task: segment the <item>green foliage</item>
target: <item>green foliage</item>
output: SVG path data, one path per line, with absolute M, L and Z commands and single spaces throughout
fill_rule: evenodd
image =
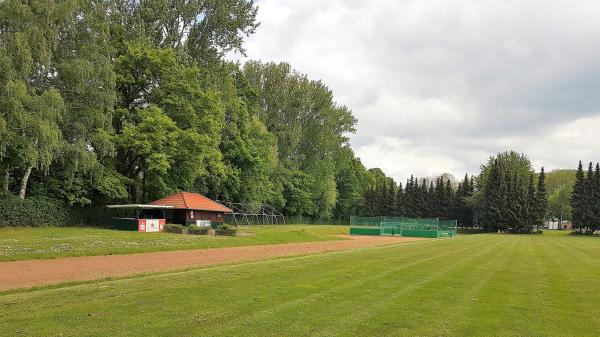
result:
M 581 233 L 591 234 L 600 229 L 600 164 L 596 164 L 596 168 L 594 169 L 592 162 L 589 163 L 587 174 L 584 174 L 582 164 L 580 160 L 576 175 L 571 198 L 572 216 L 572 223 L 574 229 Z
M 455 197 L 454 209 L 457 221 L 459 226 L 464 227 L 468 227 L 474 225 L 473 214 L 473 209 L 469 203 L 469 201 L 472 196 L 474 192 L 474 185 L 473 178 L 469 178 L 467 174 L 465 174 L 464 180 L 458 184 Z
M 220 236 L 236 236 L 237 234 L 237 227 L 231 225 L 225 224 L 221 225 L 215 229 L 215 235 Z
M 169 4 L 158 0 L 128 3 L 133 16 L 129 23 L 137 24 L 154 43 L 163 47 L 179 48 L 183 49 L 196 60 L 203 63 L 216 62 L 227 53 L 231 51 L 244 51 L 242 44 L 245 36 L 252 34 L 259 25 L 256 21 L 257 8 L 252 0 L 237 0 L 215 1 L 200 0 L 180 1 Z
M 69 214 L 65 212 L 65 204 L 60 200 L 53 199 L 42 197 L 30 197 L 25 199 L 21 199 L 12 195 L 5 195 L 0 198 L 0 227 L 28 227 L 51 226 L 62 226 L 69 225 Z
M 333 213 L 335 218 L 346 218 L 350 215 L 363 213 L 363 194 L 366 188 L 367 180 L 367 173 L 363 165 L 358 158 L 355 158 L 354 154 L 350 148 L 346 147 L 340 151 L 336 160 L 337 166 L 337 170 L 335 184 L 337 191 L 337 195 L 336 206 Z
M 192 225 L 187 227 L 187 234 L 198 235 L 207 235 L 210 228 L 211 227 L 201 226 L 203 227 Z
M 524 187 L 529 178 L 529 175 L 533 173 L 533 170 L 529 158 L 524 154 L 520 154 L 513 150 L 499 153 L 495 156 L 490 157 L 487 163 L 482 165 L 481 172 L 477 180 L 477 182 L 481 189 L 485 189 L 487 184 L 487 180 L 491 178 L 493 164 L 496 162 L 502 167 L 502 170 L 516 174 L 518 180 L 522 182 Z
M 3 131 L 7 143 L 0 148 L 0 164 L 5 174 L 8 190 L 17 190 L 22 198 L 29 187 L 29 180 L 37 181 L 50 180 L 49 187 L 37 188 L 32 195 L 45 195 L 64 199 L 70 204 L 89 204 L 94 193 L 101 192 L 94 188 L 96 180 L 103 175 L 103 168 L 96 160 L 96 155 L 105 155 L 111 151 L 110 144 L 99 142 L 100 136 L 110 128 L 110 116 L 114 103 L 114 77 L 110 55 L 108 23 L 103 18 L 108 3 L 35 1 L 26 3 L 14 1 L 5 1 L 0 4 L 0 40 L 3 46 L 0 50 L 0 94 L 1 98 L 0 114 L 9 127 Z
M 576 170 L 565 170 L 552 170 L 546 174 L 546 185 L 548 197 L 548 214 L 552 217 L 559 219 L 571 220 L 571 211 L 572 210 L 570 201 L 576 176 Z
M 146 202 L 179 190 L 196 191 L 212 197 L 236 202 L 269 203 L 291 215 L 317 218 L 344 217 L 360 209 L 367 180 L 365 169 L 348 146 L 348 133 L 353 132 L 356 121 L 349 109 L 336 103 L 330 90 L 322 82 L 310 80 L 286 64 L 250 62 L 243 66 L 222 60 L 225 54 L 234 51 L 243 53 L 243 39 L 255 31 L 257 6 L 253 1 L 238 0 L 214 1 L 197 0 L 174 3 L 168 6 L 159 1 L 121 2 L 99 1 L 90 2 L 68 1 L 59 3 L 39 0 L 27 3 L 8 1 L 0 3 L 0 135 L 5 141 L 0 144 L 0 167 L 3 189 L 9 193 L 56 198 L 71 206 L 100 205 L 113 202 Z M 394 191 L 388 189 L 387 200 L 392 200 Z
M 543 166 L 538 177 L 537 189 L 535 194 L 533 210 L 534 210 L 534 220 L 533 224 L 537 226 L 542 225 L 545 219 L 547 212 L 547 194 L 545 184 L 545 174 Z
M 336 156 L 347 147 L 347 134 L 354 131 L 356 120 L 349 109 L 334 102 L 332 92 L 321 81 L 313 81 L 294 71 L 288 63 L 263 63 L 252 61 L 244 65 L 244 74 L 250 85 L 260 97 L 258 115 L 268 131 L 274 134 L 277 140 L 279 165 L 273 178 L 276 184 L 282 186 L 285 203 L 283 207 L 285 213 L 293 215 L 308 215 L 318 217 L 330 217 L 334 210 L 337 197 L 335 177 L 338 166 L 335 160 Z
M 184 231 L 184 226 L 183 226 L 179 224 L 165 224 L 163 227 L 163 232 L 179 234 L 182 234 Z
M 519 233 L 528 233 L 532 231 L 533 227 L 542 225 L 547 213 L 547 201 L 544 169 L 539 173 L 537 189 L 534 184 L 534 178 L 530 163 L 525 155 L 511 151 L 498 154 L 497 158 L 493 158 L 492 162 L 482 166 L 482 170 L 478 180 L 478 189 L 471 198 L 477 216 L 481 225 L 486 229 L 492 231 L 498 230 Z
M 221 142 L 218 147 L 222 154 L 224 170 L 221 175 L 217 176 L 213 173 L 204 182 L 209 194 L 223 200 L 258 203 L 268 202 L 280 204 L 283 197 L 279 188 L 271 179 L 278 164 L 276 138 L 267 129 L 258 117 L 258 106 L 255 102 L 256 94 L 247 82 L 237 65 L 226 62 L 223 66 L 209 74 L 203 73 L 208 87 L 221 93 L 220 98 L 225 114 L 225 123 L 221 131 Z

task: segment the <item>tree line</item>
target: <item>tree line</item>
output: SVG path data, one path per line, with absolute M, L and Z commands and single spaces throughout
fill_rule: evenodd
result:
M 469 226 L 473 224 L 473 216 L 472 211 L 467 202 L 474 192 L 474 178 L 467 175 L 455 187 L 450 179 L 441 176 L 429 181 L 425 179 L 420 180 L 411 175 L 404 187 L 390 178 L 382 179 L 365 191 L 364 204 L 361 215 L 368 216 L 392 215 L 419 218 L 432 218 L 455 219 L 463 226 Z
M 456 219 L 460 227 L 468 227 L 476 226 L 489 231 L 529 232 L 543 224 L 547 214 L 547 197 L 544 168 L 536 175 L 527 156 L 513 151 L 507 151 L 492 157 L 483 165 L 479 175 L 469 177 L 466 173 L 463 180 L 455 183 L 443 175 L 431 180 L 409 177 L 404 187 L 380 172 L 371 170 L 376 178 L 366 190 L 362 215 L 369 216 L 392 215 L 411 217 L 429 218 Z
M 159 0 L 128 1 L 124 0 L 34 0 L 29 2 L 5 1 L 0 3 L 0 176 L 3 197 L 38 198 L 50 199 L 71 206 L 99 205 L 122 202 L 147 202 L 180 190 L 200 192 L 214 199 L 260 204 L 268 203 L 288 214 L 316 217 L 341 216 L 355 212 L 361 206 L 368 179 L 367 170 L 348 145 L 348 134 L 355 131 L 356 119 L 348 108 L 335 102 L 331 90 L 321 81 L 312 80 L 286 63 L 266 63 L 250 61 L 243 65 L 225 59 L 228 53 L 244 53 L 243 42 L 259 27 L 256 17 L 258 8 L 254 1 L 240 0 L 215 1 L 191 0 L 174 2 L 167 6 Z
M 398 215 L 457 219 L 464 226 L 479 224 L 490 230 L 539 225 L 543 216 L 544 178 L 532 179 L 533 170 L 527 156 L 512 152 L 500 153 L 483 166 L 480 174 L 455 183 L 443 176 L 432 180 L 409 178 L 403 186 L 377 169 L 367 169 L 349 146 L 348 135 L 354 131 L 357 121 L 350 109 L 336 102 L 330 89 L 321 81 L 310 79 L 287 63 L 231 62 L 225 56 L 230 53 L 244 53 L 244 40 L 260 28 L 256 18 L 258 8 L 254 1 L 240 0 L 215 1 L 191 0 L 176 2 L 167 7 L 159 0 L 128 1 L 124 0 L 0 1 L 0 177 L 2 198 L 29 198 L 30 209 L 35 209 L 34 200 L 43 199 L 45 205 L 54 202 L 70 207 L 124 202 L 144 203 L 181 190 L 203 193 L 211 198 L 238 202 L 271 204 L 287 215 L 346 219 L 351 215 Z M 564 208 L 566 188 L 561 190 L 551 211 Z

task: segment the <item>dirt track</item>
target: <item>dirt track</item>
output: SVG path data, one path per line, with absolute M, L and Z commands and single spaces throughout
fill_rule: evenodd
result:
M 241 262 L 256 261 L 276 257 L 289 256 L 350 249 L 422 240 L 421 238 L 411 238 L 368 236 L 346 236 L 349 240 L 328 241 L 254 246 L 219 248 L 133 254 L 124 255 L 73 257 L 49 260 L 31 260 L 0 263 L 0 290 L 57 284 L 65 282 L 94 280 L 110 277 L 120 277 L 149 272 L 157 272 L 196 267 Z

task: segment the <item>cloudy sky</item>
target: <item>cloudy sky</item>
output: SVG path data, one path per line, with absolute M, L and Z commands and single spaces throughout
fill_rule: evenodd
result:
M 297 70 L 314 79 L 322 79 L 332 90 L 338 102 L 351 108 L 359 120 L 357 133 L 351 137 L 352 147 L 367 167 L 379 167 L 390 176 L 403 180 L 410 174 L 425 176 L 448 172 L 460 177 L 466 172 L 477 173 L 481 163 L 494 153 L 510 149 L 528 154 L 537 170 L 542 164 L 547 168 L 574 168 L 578 160 L 600 160 L 600 1 L 506 0 L 462 0 L 458 1 L 412 0 L 264 0 L 258 2 L 260 27 L 245 43 L 248 58 L 266 61 L 287 61 Z

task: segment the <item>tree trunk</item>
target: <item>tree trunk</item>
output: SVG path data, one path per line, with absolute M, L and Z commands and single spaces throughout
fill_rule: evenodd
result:
M 22 199 L 26 198 L 25 197 L 27 186 L 28 180 L 30 176 L 33 166 L 29 166 L 26 170 L 21 180 L 19 196 Z

